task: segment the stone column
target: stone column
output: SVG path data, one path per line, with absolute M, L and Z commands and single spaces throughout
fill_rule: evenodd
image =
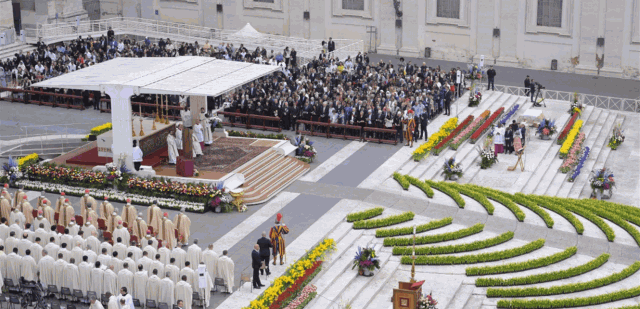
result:
M 381 0 L 379 3 L 380 15 L 379 13 L 380 24 L 379 22 L 380 40 L 380 46 L 377 47 L 378 53 L 384 54 L 397 55 L 395 20 L 396 20 L 395 10 L 393 4 L 393 0 Z
M 8 0 L 0 0 L 0 29 L 7 29 L 14 28 L 13 9 L 12 5 L 12 1 Z M 19 35 L 19 33 L 16 34 Z
M 518 63 L 517 56 L 518 34 L 520 30 L 519 27 L 520 22 L 519 17 L 520 3 L 519 1 L 495 0 L 499 3 L 497 5 L 499 8 L 499 17 L 496 24 L 500 30 L 500 35 L 499 39 L 494 39 L 494 41 L 497 45 L 495 50 L 499 52 L 494 56 L 498 56 L 497 63 L 498 65 L 509 66 L 516 66 Z
M 402 47 L 399 52 L 399 55 L 409 57 L 420 57 L 419 44 L 418 36 L 424 35 L 418 32 L 419 26 L 419 1 L 403 0 L 402 3 L 403 20 L 402 35 Z
M 579 59 L 579 65 L 576 66 L 575 71 L 576 73 L 587 74 L 591 74 L 597 71 L 595 59 L 596 51 L 596 45 L 599 29 L 599 24 L 598 20 L 600 16 L 600 0 L 581 0 L 580 24 Z
M 120 85 L 101 85 L 101 91 L 105 92 L 111 98 L 111 114 L 113 130 L 113 161 L 117 163 L 121 154 L 126 155 L 125 165 L 129 170 L 134 171 L 134 166 L 132 160 L 133 143 L 132 130 L 132 114 L 131 97 L 137 90 L 131 87 L 127 87 Z

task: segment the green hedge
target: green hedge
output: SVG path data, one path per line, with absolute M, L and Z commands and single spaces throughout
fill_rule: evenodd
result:
M 501 260 L 527 254 L 543 247 L 545 242 L 545 239 L 539 239 L 523 246 L 501 251 L 491 252 L 472 255 L 454 256 L 443 255 L 435 256 L 418 256 L 415 261 L 416 264 L 421 265 L 443 265 L 466 264 L 489 262 Z M 400 259 L 402 264 L 411 264 L 411 256 L 404 256 Z
M 576 254 L 578 249 L 575 247 L 569 247 L 563 251 L 555 254 L 537 259 L 493 266 L 471 267 L 466 268 L 466 276 L 475 276 L 497 274 L 517 272 L 547 266 L 564 260 Z
M 352 222 L 364 220 L 372 218 L 378 216 L 382 214 L 384 210 L 385 209 L 381 207 L 378 207 L 374 208 L 359 212 L 351 213 L 347 215 L 347 222 Z
M 633 226 L 627 222 L 627 220 L 637 225 L 640 225 L 640 220 L 632 214 L 624 212 L 619 214 L 614 210 L 603 209 L 593 206 L 593 204 L 589 203 L 590 200 L 581 200 L 581 204 L 575 206 L 584 208 L 589 210 L 593 212 L 599 216 L 611 221 L 622 228 L 630 234 L 634 239 L 640 247 L 640 232 Z M 624 216 L 624 220 L 621 216 L 620 215 Z
M 615 273 L 608 276 L 584 282 L 580 282 L 568 284 L 549 287 L 539 287 L 511 288 L 503 289 L 489 288 L 487 291 L 487 297 L 519 297 L 542 296 L 573 293 L 597 288 L 621 281 L 636 273 L 640 268 L 640 262 L 636 261 L 635 263 L 622 270 L 621 272 Z
M 565 279 L 584 274 L 601 266 L 608 261 L 610 255 L 607 253 L 603 253 L 602 255 L 582 265 L 567 269 L 521 277 L 516 277 L 507 279 L 499 278 L 478 278 L 475 284 L 480 287 L 497 286 L 505 286 L 524 285 L 548 282 Z
M 485 224 L 477 224 L 468 228 L 452 232 L 433 235 L 427 235 L 416 237 L 415 242 L 416 245 L 427 244 L 448 241 L 457 239 L 482 232 Z M 400 237 L 398 238 L 385 238 L 383 242 L 384 246 L 408 246 L 413 244 L 413 237 Z
M 499 191 L 493 189 L 475 185 L 466 185 L 476 191 L 484 194 L 489 198 L 503 205 L 509 209 L 520 222 L 523 222 L 526 216 L 524 212 L 520 208 L 517 204 L 516 204 L 507 196 L 503 192 Z
M 527 198 L 531 199 L 539 205 L 545 208 L 555 212 L 569 221 L 574 227 L 576 231 L 579 235 L 582 235 L 584 231 L 584 227 L 580 221 L 571 213 L 565 209 L 561 207 L 549 202 L 545 199 L 538 196 L 532 195 L 524 196 Z M 517 195 L 522 193 L 516 193 Z
M 540 207 L 534 202 L 530 200 L 523 195 L 522 194 L 508 195 L 505 193 L 502 194 L 506 196 L 516 203 L 517 203 L 529 209 L 535 213 L 542 218 L 548 228 L 552 228 L 554 225 L 554 221 L 551 217 L 547 211 Z
M 470 243 L 444 246 L 438 246 L 422 247 L 416 248 L 415 255 L 430 255 L 454 253 L 473 251 L 488 248 L 505 242 L 512 239 L 514 236 L 514 232 L 510 231 L 495 237 Z M 393 255 L 411 255 L 413 252 L 411 247 L 393 247 Z
M 552 197 L 539 197 L 548 201 L 549 203 L 553 203 L 583 217 L 593 223 L 601 229 L 609 241 L 613 242 L 615 238 L 615 233 L 611 227 L 603 220 L 599 217 L 591 212 L 587 211 L 581 206 L 577 206 L 573 203 L 570 200 Z
M 455 183 L 448 184 L 454 189 L 457 189 L 461 193 L 470 197 L 475 200 L 483 206 L 487 211 L 488 215 L 493 215 L 495 208 L 491 202 L 486 198 L 484 194 L 477 191 L 471 188 L 467 185 L 463 186 L 464 185 L 459 185 Z
M 409 235 L 413 233 L 413 225 L 408 227 L 395 228 L 385 229 L 380 229 L 376 230 L 376 237 L 380 238 L 385 237 L 405 235 Z M 434 220 L 424 224 L 416 226 L 416 233 L 419 233 L 442 227 L 448 225 L 452 223 L 452 217 L 448 217 L 440 220 Z
M 427 196 L 427 197 L 432 198 L 434 194 L 434 193 L 430 186 L 425 182 L 421 181 L 418 179 L 414 177 L 405 174 L 404 178 L 412 184 L 422 190 Z
M 597 295 L 588 297 L 557 299 L 549 299 L 517 300 L 519 299 L 511 300 L 499 300 L 497 304 L 497 308 L 523 308 L 527 309 L 544 308 L 561 308 L 574 307 L 591 306 L 620 300 L 635 297 L 640 295 L 640 285 L 633 288 L 624 290 L 620 290 L 606 294 Z
M 460 208 L 464 208 L 465 206 L 465 202 L 464 200 L 459 193 L 458 190 L 452 188 L 445 182 L 437 182 L 430 180 L 425 180 L 425 183 L 432 187 L 437 189 L 449 196 L 455 201 Z
M 371 229 L 375 228 L 388 226 L 405 222 L 409 221 L 413 219 L 415 215 L 413 212 L 408 211 L 398 215 L 395 215 L 383 218 L 357 221 L 353 222 L 353 229 Z
M 399 183 L 404 190 L 408 190 L 409 189 L 410 183 L 405 177 L 405 176 L 397 172 L 394 172 L 393 174 L 393 178 Z

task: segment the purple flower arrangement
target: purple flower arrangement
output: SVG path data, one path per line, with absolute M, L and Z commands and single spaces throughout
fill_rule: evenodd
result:
M 590 148 L 589 147 L 585 147 L 585 149 L 581 158 L 577 165 L 573 174 L 569 179 L 569 182 L 573 182 L 578 176 L 580 173 L 582 166 L 583 168 L 584 163 L 588 157 L 590 150 Z
M 508 120 L 512 117 L 519 108 L 520 106 L 521 105 L 517 104 L 516 105 L 512 107 L 512 108 L 503 118 L 500 122 L 500 124 L 505 125 Z

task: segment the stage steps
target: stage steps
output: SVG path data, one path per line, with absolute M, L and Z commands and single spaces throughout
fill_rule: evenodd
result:
M 242 166 L 234 172 L 243 174 L 245 177 L 245 182 L 243 186 L 245 204 L 250 205 L 262 203 L 272 197 L 309 170 L 309 164 L 303 162 L 293 157 L 283 155 L 276 150 L 270 149 Z

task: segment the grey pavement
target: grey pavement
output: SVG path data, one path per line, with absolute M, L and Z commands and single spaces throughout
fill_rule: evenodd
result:
M 364 147 L 352 155 L 330 172 L 318 181 L 319 183 L 332 184 L 341 186 L 356 187 L 370 174 L 382 164 L 397 151 L 400 146 L 383 144 L 367 143 Z
M 627 79 L 608 77 L 597 77 L 593 76 L 553 71 L 538 70 L 498 66 L 494 66 L 497 74 L 494 82 L 498 85 L 503 85 L 523 87 L 526 75 L 529 75 L 537 81 L 551 90 L 574 92 L 597 95 L 634 99 L 640 97 L 640 81 L 636 79 Z M 467 63 L 449 61 L 424 58 L 420 58 L 404 57 L 406 62 L 410 61 L 414 64 L 421 64 L 425 61 L 428 66 L 435 67 L 439 65 L 442 69 L 448 70 L 455 67 L 459 67 L 463 70 L 467 68 Z M 378 63 L 381 59 L 387 62 L 391 60 L 394 65 L 399 62 L 400 56 L 395 56 L 375 54 L 370 54 L 370 64 Z

